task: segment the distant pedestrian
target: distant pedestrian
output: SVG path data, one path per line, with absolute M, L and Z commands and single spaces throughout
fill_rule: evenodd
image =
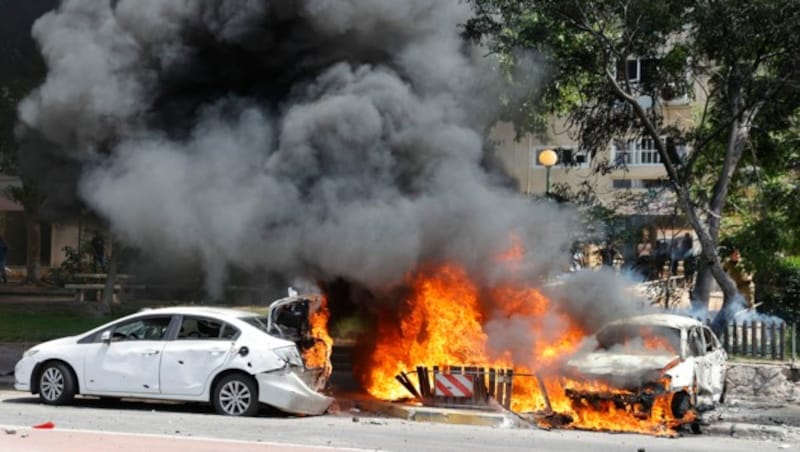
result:
M 95 232 L 93 237 L 90 243 L 92 251 L 93 265 L 94 272 L 97 273 L 99 268 L 102 273 L 106 272 L 106 264 L 105 247 L 104 242 L 101 236 L 98 232 Z
M 608 267 L 613 267 L 616 260 L 622 257 L 620 253 L 616 249 L 611 241 L 607 241 L 603 247 L 597 251 L 601 259 L 602 265 Z
M 571 253 L 570 268 L 570 272 L 576 272 L 582 270 L 585 266 L 585 256 L 583 252 L 583 245 L 579 242 L 573 244 Z
M 8 247 L 2 236 L 0 236 L 0 280 L 2 280 L 2 283 L 5 284 L 8 282 L 7 278 L 6 263 L 7 259 Z
M 648 235 L 644 235 L 641 242 L 637 245 L 636 252 L 637 250 L 636 270 L 642 275 L 645 280 L 651 279 L 652 255 L 652 246 Z
M 743 297 L 748 308 L 754 307 L 754 287 L 752 274 L 746 270 L 741 260 L 740 252 L 737 248 L 733 248 L 730 256 L 723 266 L 724 269 L 734 281 L 737 289 Z

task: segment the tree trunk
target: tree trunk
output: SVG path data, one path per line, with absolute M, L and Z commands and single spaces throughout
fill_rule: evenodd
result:
M 696 276 L 695 285 L 691 292 L 691 297 L 690 295 L 692 309 L 696 311 L 700 310 L 707 312 L 709 303 L 711 284 L 712 286 L 713 277 L 709 268 L 704 259 L 699 259 Z
M 26 251 L 26 276 L 24 282 L 27 284 L 34 284 L 38 281 L 41 257 L 41 230 L 40 225 L 33 214 L 26 212 L 25 217 L 27 246 Z

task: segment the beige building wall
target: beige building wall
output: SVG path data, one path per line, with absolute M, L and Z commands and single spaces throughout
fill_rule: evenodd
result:
M 551 148 L 578 148 L 577 141 L 572 138 L 563 119 L 553 118 L 550 123 L 546 141 L 529 133 L 516 140 L 513 124 L 503 122 L 496 124 L 491 133 L 491 139 L 498 143 L 496 154 L 506 170 L 516 182 L 521 193 L 539 195 L 546 193 L 547 169 L 536 162 L 539 150 Z M 611 201 L 621 188 L 614 188 L 614 180 L 627 180 L 635 181 L 665 179 L 666 173 L 661 163 L 636 165 L 632 164 L 625 169 L 619 169 L 603 175 L 593 173 L 591 163 L 577 167 L 567 167 L 557 164 L 550 169 L 550 179 L 551 187 L 555 184 L 566 184 L 572 187 L 578 187 L 582 182 L 587 181 L 594 186 L 600 200 Z M 665 103 L 663 113 L 665 123 L 675 125 L 681 128 L 689 128 L 694 122 L 693 109 L 697 102 L 690 102 L 686 99 Z M 612 159 L 612 146 L 596 153 L 595 159 Z M 633 186 L 632 190 L 647 190 Z
M 77 248 L 79 239 L 79 227 L 77 222 L 72 221 L 58 223 L 52 224 L 51 237 L 51 266 L 56 267 L 63 263 L 66 257 L 63 249 L 68 246 L 73 248 Z

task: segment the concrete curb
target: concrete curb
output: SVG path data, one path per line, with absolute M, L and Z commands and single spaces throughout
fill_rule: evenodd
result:
M 788 435 L 788 431 L 785 427 L 743 423 L 722 422 L 700 427 L 703 433 L 716 436 L 728 436 L 745 439 L 765 439 L 781 441 L 787 440 Z
M 368 412 L 380 414 L 386 416 L 410 421 L 482 426 L 486 426 L 498 428 L 537 428 L 534 424 L 528 423 L 509 413 L 437 408 L 416 406 L 375 400 L 360 400 L 355 403 L 356 407 Z M 703 435 L 759 440 L 785 441 L 789 439 L 789 431 L 786 427 L 756 424 L 729 422 L 719 422 L 702 426 L 701 431 Z
M 483 426 L 508 428 L 530 426 L 513 415 L 499 412 L 490 412 L 473 410 L 437 408 L 416 406 L 373 400 L 361 400 L 355 403 L 358 408 L 369 412 L 378 413 L 386 416 L 419 422 L 427 422 L 451 424 Z

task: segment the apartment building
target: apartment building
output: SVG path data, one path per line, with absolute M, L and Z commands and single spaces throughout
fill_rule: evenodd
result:
M 498 159 L 515 182 L 520 192 L 531 195 L 544 195 L 548 186 L 566 185 L 576 192 L 582 184 L 590 184 L 601 202 L 621 215 L 629 217 L 632 226 L 647 230 L 652 241 L 671 240 L 691 230 L 675 212 L 671 194 L 666 188 L 667 176 L 652 138 L 633 138 L 612 142 L 592 156 L 577 143 L 575 130 L 570 130 L 564 118 L 552 117 L 549 122 L 545 139 L 529 133 L 517 140 L 513 126 L 509 123 L 498 123 L 492 131 L 492 140 L 498 143 L 495 153 Z M 663 97 L 655 100 L 647 96 L 639 96 L 639 104 L 646 108 L 659 108 L 665 124 L 686 130 L 694 125 L 698 107 L 706 101 L 700 82 L 694 82 L 692 96 L 663 93 Z M 645 82 L 652 67 L 649 60 L 632 58 L 619 65 L 617 71 L 618 81 L 625 77 L 634 87 Z M 623 195 L 658 191 L 661 195 L 646 208 L 625 204 Z M 549 169 L 540 162 L 540 154 L 546 150 L 554 150 L 559 160 Z M 604 164 L 617 165 L 616 169 L 606 173 L 594 171 Z M 674 144 L 679 155 L 692 152 L 686 145 Z M 633 245 L 627 244 L 629 255 Z

